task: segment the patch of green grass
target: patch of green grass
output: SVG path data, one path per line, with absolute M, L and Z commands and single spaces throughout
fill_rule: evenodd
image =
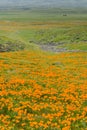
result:
M 76 20 L 80 20 L 82 21 L 87 20 L 86 13 L 87 13 L 87 9 L 78 9 L 74 8 L 70 9 L 60 8 L 51 8 L 45 9 L 47 8 L 40 9 L 42 8 L 36 9 L 38 8 L 31 8 L 33 9 L 25 10 L 17 10 L 17 9 L 5 11 L 0 11 L 0 19 L 3 20 L 15 21 L 20 22 L 20 21 L 22 22 L 26 22 L 45 21 L 43 22 L 48 21 L 65 21 L 70 20 L 68 21 Z M 66 14 L 66 17 L 63 15 Z
M 39 47 L 33 43 L 31 44 L 32 43 L 27 43 L 16 40 L 14 40 L 4 36 L 3 36 L 1 37 L 0 38 L 0 52 L 12 51 L 25 50 L 25 49 L 28 50 L 26 49 L 31 50 L 39 49 Z
M 67 44 L 60 46 L 60 48 L 64 48 L 63 47 L 67 49 L 68 50 L 78 50 L 87 51 L 87 42 L 81 43 L 83 42 L 79 43 L 75 43 Z
M 76 43 L 74 42 L 78 43 L 81 42 L 83 43 L 82 46 L 87 45 L 83 42 L 86 42 L 87 40 L 87 31 L 84 26 L 83 28 L 78 27 L 74 27 L 70 28 L 69 26 L 69 28 L 65 27 L 58 27 L 58 28 L 42 29 L 41 29 L 38 31 L 33 35 L 35 37 L 31 39 L 33 40 L 32 41 L 35 43 L 42 44 L 57 44 L 55 45 L 65 44 L 67 47 L 67 43 L 72 46 L 73 45 L 69 43 Z
M 27 43 L 30 43 L 28 42 L 33 41 L 35 34 L 36 31 L 31 29 L 26 29 L 22 30 L 19 30 L 18 36 L 22 38 L 21 39 Z

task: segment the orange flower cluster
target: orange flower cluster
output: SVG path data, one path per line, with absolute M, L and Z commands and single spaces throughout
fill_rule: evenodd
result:
M 83 52 L 77 53 L 70 53 L 52 54 L 48 54 L 44 52 L 26 51 L 17 52 L 3 53 L 0 54 L 0 129 L 3 130 L 59 130 L 86 130 L 87 124 L 87 69 L 87 54 L 86 52 L 82 53 Z

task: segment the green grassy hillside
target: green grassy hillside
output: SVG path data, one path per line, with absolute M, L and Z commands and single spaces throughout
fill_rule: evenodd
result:
M 1 11 L 0 14 L 0 37 L 7 37 L 7 39 L 11 39 L 22 42 L 22 43 L 26 44 L 28 48 L 33 48 L 38 46 L 39 45 L 47 44 L 56 45 L 58 49 L 59 48 L 67 46 L 65 47 L 68 49 L 75 49 L 86 50 L 87 38 L 87 15 L 87 10 L 85 9 L 60 9 L 55 8 L 47 9 L 40 9 L 34 8 L 36 9 L 22 10 L 15 10 Z M 80 44 L 80 48 L 79 46 Z

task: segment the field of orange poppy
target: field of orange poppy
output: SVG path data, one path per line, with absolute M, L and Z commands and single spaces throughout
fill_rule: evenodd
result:
M 3 130 L 87 130 L 87 74 L 87 52 L 78 52 L 51 54 L 41 51 L 21 51 L 19 52 L 10 52 L 0 53 L 0 129 Z

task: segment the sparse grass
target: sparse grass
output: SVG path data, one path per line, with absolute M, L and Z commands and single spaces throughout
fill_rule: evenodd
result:
M 81 51 L 87 51 L 87 42 L 79 42 L 81 43 L 77 43 L 67 44 L 60 46 L 60 48 L 64 48 L 63 47 L 67 49 L 68 50 L 81 50 L 79 51 L 83 50 Z M 59 48 L 59 46 L 57 47 Z

